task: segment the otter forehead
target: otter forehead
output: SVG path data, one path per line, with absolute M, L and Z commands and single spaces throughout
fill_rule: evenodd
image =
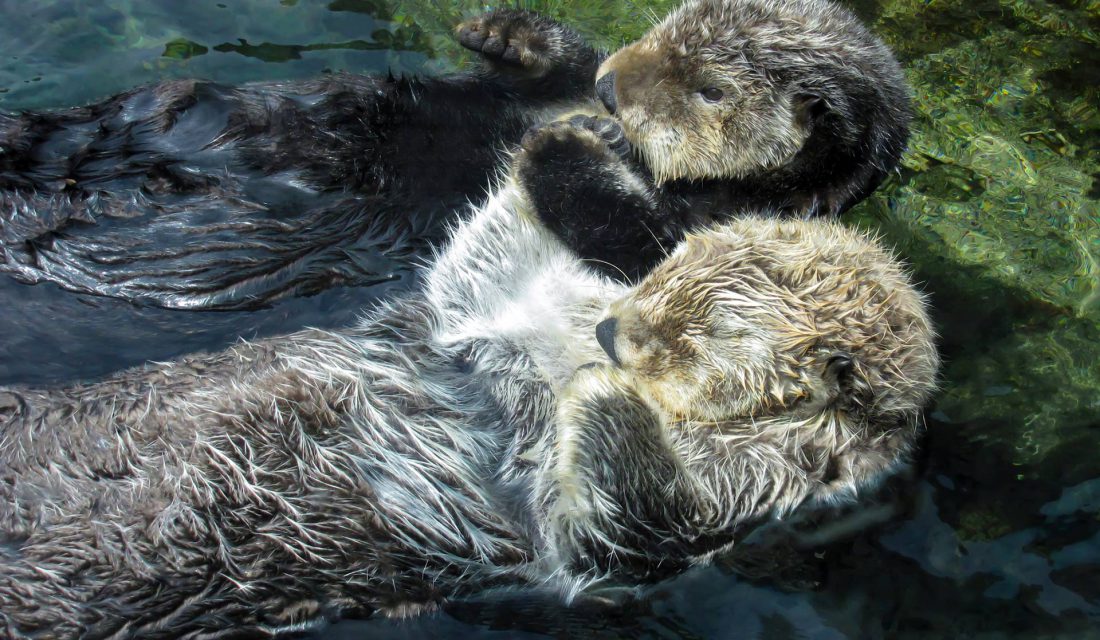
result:
M 681 55 L 752 56 L 758 62 L 782 53 L 789 61 L 802 57 L 821 57 L 831 51 L 850 50 L 870 36 L 853 16 L 829 2 L 818 0 L 791 0 L 775 2 L 756 0 L 700 0 L 686 3 L 646 36 L 650 46 L 660 45 Z
M 801 221 L 746 217 L 688 235 L 672 255 L 636 288 L 637 295 L 672 304 L 672 308 L 705 309 L 724 302 L 745 309 L 760 308 L 780 311 L 779 316 L 795 322 L 799 311 L 812 314 L 815 321 L 850 319 L 888 309 L 915 314 L 924 307 L 901 264 L 876 241 L 837 223 L 821 222 L 810 224 Z M 710 302 L 689 299 L 711 297 Z

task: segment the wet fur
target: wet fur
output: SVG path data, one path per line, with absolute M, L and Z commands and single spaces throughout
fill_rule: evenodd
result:
M 460 40 L 472 25 L 510 26 L 527 66 L 502 60 L 501 52 L 486 52 L 478 72 L 435 78 L 398 78 L 340 74 L 307 81 L 258 83 L 236 87 L 195 80 L 173 80 L 129 92 L 86 107 L 49 113 L 0 114 L 0 270 L 28 283 L 52 282 L 70 290 L 178 309 L 252 309 L 282 297 L 307 294 L 340 285 L 369 285 L 411 274 L 469 200 L 483 198 L 508 144 L 514 144 L 530 124 L 587 100 L 600 55 L 565 26 L 524 11 L 502 10 L 465 22 Z
M 760 518 L 783 515 L 800 504 L 848 497 L 903 460 L 919 427 L 920 408 L 934 384 L 935 351 L 921 300 L 889 255 L 855 233 L 831 224 L 750 219 L 696 236 L 633 290 L 596 274 L 542 225 L 516 181 L 509 181 L 457 230 L 426 276 L 422 292 L 380 305 L 346 332 L 310 331 L 126 372 L 100 383 L 59 390 L 8 389 L 0 402 L 0 633 L 46 638 L 263 636 L 302 628 L 340 613 L 408 615 L 474 589 L 526 585 L 555 590 L 568 598 L 596 580 L 651 581 L 700 562 L 732 543 L 739 526 Z M 613 312 L 634 333 L 667 343 L 710 338 L 662 367 L 622 350 L 623 367 L 609 366 L 592 328 Z M 749 334 L 722 331 L 740 318 L 755 320 L 771 360 L 748 361 L 734 387 L 713 387 Z M 856 364 L 843 374 L 829 373 L 827 359 L 840 351 Z M 668 401 L 686 390 L 699 399 L 700 415 Z M 793 382 L 806 392 L 775 396 L 772 386 Z
M 869 195 L 897 164 L 908 138 L 909 92 L 903 73 L 889 50 L 848 11 L 827 0 L 694 0 L 684 4 L 637 41 L 612 54 L 598 69 L 598 91 L 621 127 L 628 148 L 609 156 L 582 138 L 562 139 L 539 150 L 540 160 L 523 176 L 543 222 L 583 256 L 608 266 L 607 272 L 637 279 L 662 258 L 687 231 L 746 210 L 801 217 L 837 215 Z M 719 89 L 721 98 L 711 103 L 702 94 L 705 89 Z

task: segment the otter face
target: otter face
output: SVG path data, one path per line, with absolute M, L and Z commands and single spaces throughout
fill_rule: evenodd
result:
M 782 415 L 806 419 L 830 409 L 897 414 L 919 410 L 931 392 L 938 363 L 932 330 L 920 298 L 892 258 L 873 242 L 838 225 L 802 223 L 746 218 L 688 237 L 669 258 L 627 295 L 611 304 L 596 332 L 598 340 L 612 361 L 629 373 L 640 391 L 674 420 L 725 422 Z
M 777 90 L 753 66 L 736 54 L 682 54 L 651 36 L 616 53 L 600 67 L 598 91 L 608 111 L 619 119 L 629 140 L 638 149 L 659 183 L 677 179 L 738 177 L 783 165 L 799 151 L 809 134 L 801 122 L 799 98 Z
M 822 504 L 841 502 L 888 473 L 909 450 L 919 430 L 921 411 L 934 387 L 938 358 L 923 302 L 898 263 L 873 240 L 832 222 L 742 218 L 689 236 L 645 280 L 610 305 L 595 334 L 615 367 L 600 364 L 578 370 L 561 396 L 557 430 L 539 470 L 538 500 L 548 517 L 547 535 L 573 567 L 651 578 L 687 559 L 703 557 L 732 542 L 736 524 L 768 514 L 783 515 L 809 500 Z
M 840 138 L 858 138 L 855 130 L 867 124 L 854 122 L 850 92 L 861 92 L 861 100 L 879 101 L 865 96 L 864 85 L 873 82 L 868 58 L 889 54 L 851 17 L 822 0 L 697 0 L 683 5 L 639 40 L 613 54 L 597 71 L 596 91 L 609 112 L 619 119 L 626 135 L 660 183 L 677 179 L 736 179 L 771 170 L 789 163 L 807 143 L 817 122 L 830 110 L 840 115 L 830 123 Z
M 720 247 L 706 239 L 692 238 L 629 294 L 611 304 L 596 330 L 598 341 L 613 362 L 630 373 L 640 392 L 656 403 L 673 419 L 689 421 L 717 421 L 768 414 L 811 394 L 810 381 L 784 374 L 777 366 L 780 339 L 778 309 L 770 309 L 736 291 L 732 280 L 737 274 L 722 267 Z

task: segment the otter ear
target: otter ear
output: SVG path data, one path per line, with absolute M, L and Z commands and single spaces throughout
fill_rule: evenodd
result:
M 823 377 L 828 386 L 836 390 L 838 398 L 847 395 L 851 392 L 852 374 L 854 367 L 854 362 L 850 355 L 845 353 L 835 353 L 827 360 Z
M 806 125 L 818 120 L 830 110 L 830 106 L 826 100 L 821 94 L 811 91 L 804 91 L 799 93 L 795 97 L 795 108 L 799 118 Z

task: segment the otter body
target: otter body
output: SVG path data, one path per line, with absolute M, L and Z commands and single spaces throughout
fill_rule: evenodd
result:
M 642 203 L 602 197 L 623 187 L 599 167 L 526 177 L 543 222 L 583 256 L 606 262 L 638 277 L 691 228 L 746 210 L 798 216 L 835 215 L 865 197 L 896 164 L 907 139 L 909 114 L 906 84 L 890 52 L 849 13 L 824 0 L 696 0 L 685 4 L 642 38 L 605 59 L 565 26 L 522 11 L 499 11 L 471 21 L 458 31 L 461 44 L 482 54 L 489 71 L 475 75 L 419 80 L 346 76 L 296 83 L 267 83 L 236 88 L 195 81 L 172 81 L 68 112 L 0 117 L 0 268 L 26 282 L 54 281 L 63 287 L 173 308 L 202 309 L 253 308 L 283 296 L 311 293 L 340 284 L 368 284 L 409 274 L 426 246 L 467 199 L 480 197 L 504 147 L 517 141 L 528 126 L 577 109 L 592 111 L 596 94 L 619 123 L 635 153 L 633 170 L 649 187 Z M 576 203 L 561 195 L 564 176 L 591 176 Z
M 0 115 L 0 306 L 10 310 L 0 344 L 0 384 L 69 384 L 92 379 L 149 361 L 171 359 L 193 351 L 224 349 L 240 337 L 283 335 L 307 327 L 343 327 L 356 320 L 352 313 L 385 296 L 413 287 L 424 263 L 469 202 L 484 199 L 507 149 L 529 125 L 591 101 L 593 73 L 601 56 L 563 25 L 527 12 L 506 10 L 475 17 L 461 26 L 458 40 L 481 56 L 475 72 L 435 78 L 413 79 L 342 74 L 313 80 L 228 86 L 202 81 L 173 81 L 132 91 L 91 106 L 59 112 Z M 191 310 L 218 310 L 217 314 L 194 315 Z
M 596 273 L 537 221 L 523 181 L 511 179 L 464 223 L 432 265 L 419 293 L 381 304 L 351 330 L 313 331 L 127 372 L 97 384 L 50 391 L 9 390 L 0 412 L 0 624 L 7 635 L 67 638 L 261 635 L 296 629 L 341 612 L 405 614 L 475 589 L 536 584 L 572 595 L 595 579 L 650 582 L 700 562 L 732 543 L 740 525 L 785 513 L 805 502 L 830 502 L 853 494 L 902 462 L 919 428 L 920 408 L 933 387 L 937 360 L 923 303 L 893 259 L 870 241 L 832 224 L 747 219 L 692 236 L 637 287 L 627 288 Z M 541 140 L 561 134 L 549 128 L 527 140 L 516 166 L 533 163 Z
M 411 79 L 341 74 L 308 81 L 259 83 L 236 87 L 191 80 L 171 81 L 136 90 L 87 107 L 52 113 L 0 114 L 0 269 L 25 282 L 54 282 L 67 289 L 177 309 L 250 309 L 289 295 L 304 294 L 339 285 L 364 285 L 408 276 L 429 245 L 443 241 L 443 229 L 469 200 L 485 194 L 506 145 L 516 140 L 531 123 L 587 100 L 600 55 L 564 26 L 522 11 L 499 11 L 474 20 L 464 26 L 493 30 L 526 45 L 527 60 L 512 62 L 485 52 L 481 72 L 437 78 Z

